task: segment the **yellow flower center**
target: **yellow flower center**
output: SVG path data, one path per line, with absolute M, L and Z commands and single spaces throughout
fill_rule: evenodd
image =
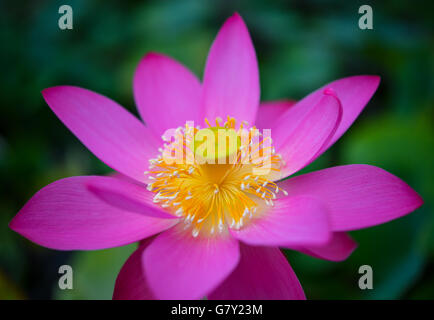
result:
M 210 235 L 226 232 L 228 227 L 238 229 L 242 227 L 257 214 L 257 209 L 264 204 L 273 207 L 273 201 L 279 191 L 286 192 L 278 187 L 270 178 L 272 173 L 280 170 L 281 162 L 281 156 L 275 153 L 270 136 L 260 132 L 254 127 L 245 130 L 245 121 L 237 129 L 235 119 L 228 117 L 226 122 L 221 124 L 222 120 L 218 118 L 214 127 L 205 118 L 208 128 L 202 129 L 187 124 L 174 130 L 173 141 L 166 136 L 162 137 L 167 143 L 159 150 L 161 154 L 155 159 L 151 159 L 148 174 L 151 181 L 147 189 L 155 193 L 154 202 L 159 204 L 168 211 L 183 219 L 186 228 L 191 228 L 192 235 L 196 237 L 200 234 Z

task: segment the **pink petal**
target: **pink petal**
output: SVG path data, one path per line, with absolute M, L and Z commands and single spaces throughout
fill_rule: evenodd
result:
M 158 233 L 174 225 L 178 221 L 171 219 L 157 219 L 134 213 L 130 213 L 113 207 L 100 200 L 87 190 L 87 184 L 94 179 L 110 179 L 106 177 L 88 176 L 64 178 L 50 184 L 39 191 L 32 197 L 13 219 L 10 224 L 10 228 L 33 242 L 46 247 L 59 250 L 92 250 L 108 248 L 128 244 Z
M 217 236 L 212 238 L 199 236 L 195 238 L 191 235 L 191 231 L 176 227 L 164 232 L 155 239 L 144 252 L 143 263 L 148 282 L 156 297 L 166 300 L 181 299 L 198 299 L 202 298 L 218 286 L 235 268 L 239 260 L 239 250 L 238 241 L 227 235 Z
M 113 169 L 139 181 L 145 181 L 144 171 L 148 168 L 148 159 L 155 157 L 158 152 L 156 142 L 151 133 L 139 120 L 115 102 L 103 96 L 88 90 L 71 86 L 59 86 L 46 89 L 42 91 L 43 96 L 49 106 L 64 124 L 77 136 L 79 140 L 101 160 Z
M 281 101 L 277 101 L 263 102 L 258 109 L 257 117 L 256 118 L 255 125 L 259 130 L 272 128 L 272 127 L 277 120 L 279 118 L 292 106 L 297 102 L 289 100 L 283 100 Z
M 329 242 L 323 245 L 319 246 L 310 246 L 296 247 L 290 248 L 312 256 L 322 259 L 333 261 L 341 261 L 346 260 L 357 247 L 357 243 L 347 234 L 343 232 L 334 232 Z
M 287 260 L 278 248 L 270 247 L 256 247 L 244 245 L 240 245 L 241 258 L 237 267 L 225 281 L 214 291 L 207 297 L 212 300 L 302 300 L 306 299 L 305 295 L 298 279 Z
M 373 95 L 378 87 L 380 80 L 379 76 L 362 75 L 360 76 L 354 76 L 340 79 L 325 85 L 307 96 L 298 102 L 285 113 L 276 123 L 272 129 L 273 134 L 280 135 L 282 131 L 287 131 L 297 127 L 298 124 L 306 115 L 322 98 L 323 93 L 325 89 L 329 89 L 335 92 L 341 103 L 343 110 L 342 119 L 336 131 L 333 136 L 321 149 L 317 157 L 330 147 L 334 142 L 340 138 L 355 120 Z
M 411 212 L 423 204 L 423 199 L 402 180 L 380 168 L 367 165 L 347 165 L 334 167 L 298 176 L 282 182 L 278 185 L 286 190 L 290 196 L 305 195 L 314 197 L 325 203 L 330 210 L 330 217 L 333 231 L 348 231 L 373 226 L 393 220 Z
M 99 198 L 108 204 L 122 210 L 139 213 L 152 217 L 169 219 L 178 218 L 174 215 L 172 215 L 165 211 L 159 206 L 153 203 L 153 197 L 155 194 L 149 191 L 144 187 L 130 182 L 124 179 L 107 177 L 105 178 L 91 179 L 87 185 L 89 190 Z
M 134 183 L 144 188 L 145 188 L 148 186 L 144 183 L 140 182 L 125 175 L 115 171 L 108 173 L 107 175 L 108 177 L 112 177 L 114 178 L 123 180 L 130 183 Z
M 246 221 L 247 224 L 239 230 L 231 230 L 232 235 L 239 240 L 251 245 L 280 246 L 295 246 L 312 244 L 321 245 L 326 243 L 329 239 L 330 235 L 330 231 L 328 219 L 328 209 L 313 197 L 286 197 L 276 200 L 274 206 L 257 218 L 253 217 L 251 221 Z
M 120 271 L 116 280 L 113 295 L 113 300 L 156 300 L 150 289 L 144 274 L 141 261 L 143 252 L 149 243 L 147 240 L 146 243 L 141 244 L 133 254 L 127 260 Z
M 134 93 L 135 99 L 140 115 L 150 129 L 155 133 L 158 138 L 168 129 L 174 129 L 185 124 L 186 121 L 195 121 L 196 124 L 202 124 L 200 104 L 201 92 L 201 86 L 199 81 L 195 75 L 191 73 L 188 69 L 176 61 L 164 55 L 155 53 L 148 53 L 140 62 L 134 76 Z
M 272 131 L 272 136 L 277 153 L 281 154 L 285 163 L 276 179 L 284 178 L 298 171 L 315 159 L 318 153 L 334 134 L 341 120 L 342 114 L 342 109 L 339 101 L 333 92 L 326 90 L 323 95 L 321 100 L 307 113 L 302 121 L 298 122 L 297 126 L 294 130 Z
M 247 28 L 241 17 L 236 12 L 233 16 L 226 20 L 213 43 L 209 53 L 204 74 L 203 87 L 203 103 L 205 115 L 212 121 L 218 116 L 224 119 L 228 116 L 234 117 L 239 121 L 248 121 L 251 125 L 256 118 L 256 114 L 259 103 L 259 97 L 260 93 L 258 69 L 255 51 Z

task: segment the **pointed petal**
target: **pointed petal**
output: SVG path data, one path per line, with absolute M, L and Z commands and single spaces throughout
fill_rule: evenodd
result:
M 168 212 L 162 210 L 162 208 L 153 202 L 153 197 L 155 194 L 149 191 L 144 187 L 130 182 L 124 179 L 107 177 L 104 179 L 92 179 L 88 182 L 87 186 L 90 192 L 108 204 L 122 210 L 144 214 L 144 215 L 157 218 L 173 219 L 177 217 L 168 213 Z
M 306 299 L 302 288 L 299 281 L 287 260 L 278 248 L 272 247 L 254 247 L 241 244 L 240 249 L 241 259 L 237 267 L 225 281 L 207 297 L 211 300 L 302 300 Z
M 289 100 L 283 100 L 281 101 L 275 101 L 263 102 L 258 109 L 258 113 L 256 118 L 255 125 L 259 130 L 266 129 L 270 129 L 287 110 L 297 102 Z
M 323 90 L 333 90 L 341 103 L 343 111 L 342 118 L 337 129 L 329 141 L 324 145 L 316 156 L 318 157 L 339 139 L 351 125 L 355 120 L 376 91 L 380 81 L 380 77 L 369 75 L 359 75 L 340 79 L 327 84 L 313 92 L 298 102 L 292 107 L 280 118 L 278 123 L 272 128 L 273 134 L 280 135 L 282 131 L 287 131 L 297 127 L 298 124 L 322 98 Z
M 231 230 L 232 235 L 239 240 L 251 245 L 279 246 L 290 247 L 296 245 L 304 245 L 313 244 L 320 245 L 324 244 L 329 240 L 330 232 L 327 208 L 314 198 L 310 197 L 284 197 L 275 201 L 274 206 L 268 209 L 261 215 L 257 218 L 253 217 L 252 221 L 247 221 L 245 226 L 238 230 Z
M 368 165 L 348 165 L 334 167 L 302 175 L 280 182 L 278 186 L 283 188 L 292 196 L 306 195 L 314 197 L 326 204 L 330 211 L 331 226 L 334 231 L 346 231 L 364 228 L 384 223 L 396 219 L 413 211 L 423 204 L 423 200 L 416 192 L 403 181 L 397 177 L 380 168 Z
M 190 232 L 177 227 L 164 232 L 155 239 L 144 252 L 143 263 L 148 282 L 156 297 L 166 300 L 181 299 L 198 299 L 202 298 L 218 286 L 232 271 L 236 266 L 239 260 L 239 249 L 238 242 L 228 235 L 218 236 L 210 238 L 199 236 L 195 239 Z
M 296 247 L 290 248 L 311 256 L 322 259 L 333 261 L 341 261 L 346 260 L 357 247 L 357 243 L 347 234 L 343 232 L 334 232 L 331 238 L 328 243 L 320 246 L 310 246 Z
M 49 106 L 58 117 L 76 136 L 80 141 L 102 161 L 112 168 L 138 181 L 145 182 L 144 172 L 148 166 L 148 159 L 153 158 L 158 153 L 156 141 L 149 130 L 135 117 L 115 102 L 106 97 L 85 89 L 71 86 L 59 86 L 46 89 L 42 91 L 43 96 Z
M 201 124 L 203 119 L 199 118 L 202 113 L 200 108 L 201 86 L 198 78 L 185 67 L 176 61 L 166 56 L 156 53 L 148 53 L 140 62 L 134 76 L 134 94 L 137 107 L 142 118 L 146 124 L 155 134 L 158 139 L 168 129 L 174 129 L 185 124 L 186 121 L 193 121 L 197 124 Z
M 318 153 L 334 134 L 341 120 L 342 114 L 342 109 L 339 100 L 332 91 L 325 91 L 322 98 L 316 105 L 293 130 L 280 130 L 272 131 L 272 136 L 277 153 L 280 153 L 285 163 L 275 180 L 281 179 L 290 175 L 298 171 L 315 159 Z
M 94 179 L 107 179 L 106 177 L 88 176 L 72 177 L 59 180 L 43 188 L 32 197 L 13 219 L 10 224 L 10 228 L 33 242 L 46 247 L 59 250 L 90 250 L 103 249 L 128 244 L 158 233 L 174 225 L 178 221 L 171 219 L 157 219 L 134 213 L 130 213 L 111 206 L 100 200 L 87 190 L 87 183 Z
M 148 245 L 150 241 L 141 244 L 134 253 L 130 256 L 121 269 L 117 277 L 113 294 L 113 300 L 156 300 L 150 289 L 144 274 L 142 266 L 142 255 L 144 250 Z
M 256 114 L 259 103 L 259 92 L 260 94 L 258 69 L 255 51 L 247 28 L 241 17 L 236 13 L 226 21 L 220 30 L 210 50 L 208 57 L 204 75 L 203 86 L 203 105 L 205 114 L 212 122 L 217 116 L 225 119 L 228 115 L 234 117 L 239 121 L 248 121 L 251 125 L 256 118 Z

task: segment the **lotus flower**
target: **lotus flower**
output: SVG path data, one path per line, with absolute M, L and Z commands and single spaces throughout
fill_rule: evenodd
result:
M 149 53 L 140 62 L 134 76 L 134 96 L 142 122 L 109 98 L 79 87 L 59 86 L 42 90 L 43 98 L 61 121 L 102 161 L 120 174 L 111 176 L 81 176 L 66 178 L 49 184 L 34 195 L 11 221 L 10 228 L 39 245 L 58 250 L 97 250 L 139 242 L 139 247 L 125 263 L 117 278 L 113 298 L 118 299 L 284 299 L 305 299 L 305 294 L 293 270 L 279 248 L 293 249 L 320 258 L 335 261 L 345 260 L 357 246 L 345 232 L 387 222 L 412 212 L 422 204 L 422 198 L 399 178 L 379 168 L 368 165 L 348 165 L 334 167 L 282 180 L 297 172 L 322 154 L 348 129 L 377 89 L 380 79 L 376 76 L 354 76 L 334 81 L 315 91 L 298 102 L 282 101 L 259 103 L 260 89 L 256 55 L 247 29 L 240 15 L 234 14 L 223 25 L 211 47 L 202 83 L 181 64 L 161 54 Z M 238 162 L 232 165 L 210 164 L 164 164 L 161 157 L 162 137 L 168 128 L 175 128 L 182 135 L 200 130 L 186 125 L 187 120 L 206 127 L 271 129 L 272 135 L 272 174 L 251 174 L 252 165 Z M 214 127 L 206 119 L 217 122 Z

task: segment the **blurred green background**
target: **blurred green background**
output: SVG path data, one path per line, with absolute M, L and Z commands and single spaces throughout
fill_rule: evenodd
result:
M 294 252 L 286 252 L 309 298 L 314 299 L 434 299 L 434 120 L 433 1 L 278 1 L 197 1 L 63 1 L 0 1 L 1 74 L 0 159 L 0 299 L 110 299 L 117 273 L 136 245 L 93 252 L 59 252 L 37 246 L 8 229 L 7 224 L 16 213 L 37 190 L 49 183 L 67 176 L 93 174 L 105 174 L 111 171 L 97 159 L 66 129 L 45 104 L 40 93 L 43 88 L 64 84 L 78 85 L 103 94 L 117 101 L 136 114 L 132 92 L 132 76 L 139 59 L 149 51 L 159 51 L 178 59 L 201 77 L 208 49 L 221 24 L 236 10 L 241 14 L 249 27 L 258 55 L 261 79 L 262 100 L 289 98 L 298 99 L 333 79 L 359 74 L 377 74 L 383 77 L 379 89 L 358 120 L 336 145 L 305 171 L 341 164 L 362 163 L 377 165 L 402 178 L 423 196 L 426 204 L 411 215 L 384 225 L 351 233 L 360 246 L 347 261 L 339 263 L 323 261 Z M 69 263 L 74 268 L 74 290 L 58 290 L 58 266 Z M 58 27 L 58 7 L 63 4 L 70 4 L 74 11 L 74 30 L 61 31 Z M 364 264 L 372 265 L 374 272 L 374 289 L 363 291 L 358 288 L 358 267 Z M 374 14 L 374 30 L 358 29 L 358 7 L 363 4 L 371 4 Z

